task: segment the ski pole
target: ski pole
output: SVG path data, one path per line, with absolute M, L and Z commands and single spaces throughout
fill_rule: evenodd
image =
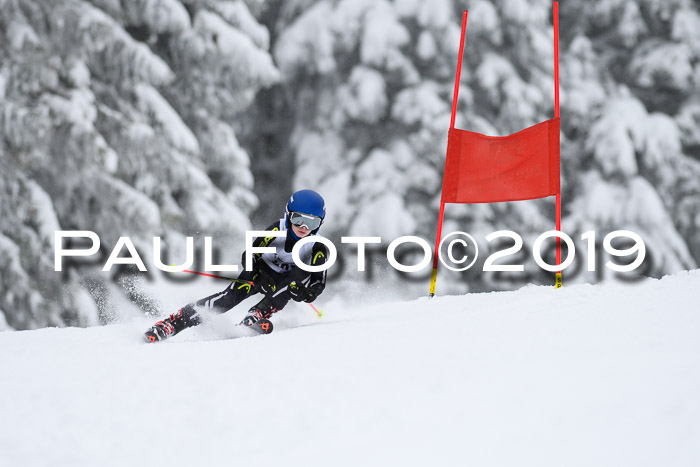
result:
M 215 278 L 248 284 L 254 286 L 254 282 L 250 281 L 244 281 L 239 279 L 223 276 L 205 273 L 196 271 L 188 270 L 182 270 L 185 272 Z M 324 315 L 324 313 L 322 310 L 317 309 L 313 304 L 307 302 L 308 305 L 314 310 L 320 320 Z
M 324 312 L 323 311 L 316 308 L 313 304 L 309 303 L 308 304 L 317 314 L 318 319 L 319 319 L 323 318 L 324 314 Z
M 249 284 L 252 286 L 254 285 L 254 282 L 250 281 L 244 281 L 242 280 L 229 277 L 211 274 L 195 271 L 187 270 L 183 270 L 183 272 L 191 273 L 209 277 L 227 280 L 234 282 Z

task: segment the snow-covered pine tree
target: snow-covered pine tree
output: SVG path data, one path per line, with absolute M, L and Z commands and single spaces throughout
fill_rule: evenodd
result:
M 569 197 L 575 199 L 567 205 L 566 226 L 580 232 L 594 229 L 601 233 L 617 229 L 629 229 L 642 235 L 649 251 L 648 274 L 657 275 L 695 267 L 699 260 L 698 213 L 700 209 L 700 160 L 697 153 L 697 131 L 700 115 L 698 100 L 700 57 L 698 46 L 700 38 L 698 3 L 683 0 L 666 2 L 640 1 L 566 2 L 563 13 L 563 36 L 565 64 L 562 73 L 565 94 L 562 100 L 564 131 L 569 139 L 564 166 L 569 182 Z
M 249 226 L 249 214 L 256 205 L 248 154 L 238 144 L 232 125 L 234 116 L 249 105 L 257 89 L 275 82 L 279 75 L 267 50 L 268 33 L 251 15 L 244 2 L 145 0 L 130 2 L 67 0 L 48 2 L 4 0 L 0 3 L 0 100 L 3 111 L 0 115 L 2 166 L 0 178 L 0 313 L 10 327 L 21 329 L 47 325 L 90 324 L 110 319 L 123 292 L 103 275 L 69 273 L 66 282 L 53 269 L 53 230 L 94 230 L 109 249 L 121 235 L 130 235 L 142 252 L 151 253 L 151 237 L 161 235 L 175 248 L 183 246 L 182 234 L 238 235 Z

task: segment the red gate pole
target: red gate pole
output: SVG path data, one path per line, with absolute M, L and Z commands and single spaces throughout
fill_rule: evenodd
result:
M 457 106 L 459 86 L 462 64 L 468 11 L 464 10 L 462 19 L 460 45 L 459 50 L 458 64 L 456 74 L 450 125 L 450 129 L 454 128 Z M 439 257 L 439 245 L 440 243 L 445 204 L 441 196 L 440 207 L 435 246 L 433 257 L 434 259 L 430 286 L 429 297 L 432 298 L 435 294 L 435 290 Z
M 554 64 L 555 86 L 555 118 L 560 118 L 559 103 L 559 35 L 558 12 L 558 1 L 554 1 L 553 6 L 554 43 Z M 561 188 L 556 195 L 556 230 L 561 231 Z M 556 259 L 557 265 L 561 265 L 561 237 L 556 237 Z M 556 272 L 555 279 L 555 288 L 562 288 L 562 275 L 561 270 Z

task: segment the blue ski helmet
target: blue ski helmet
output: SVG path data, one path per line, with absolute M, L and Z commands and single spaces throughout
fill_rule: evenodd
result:
M 326 212 L 325 202 L 321 195 L 314 191 L 305 189 L 295 192 L 288 201 L 286 207 L 286 220 L 287 228 L 296 239 L 296 236 L 291 229 L 290 218 L 290 213 L 299 213 L 306 214 L 320 218 L 321 221 L 317 228 L 311 230 L 314 234 L 318 231 L 323 222 Z

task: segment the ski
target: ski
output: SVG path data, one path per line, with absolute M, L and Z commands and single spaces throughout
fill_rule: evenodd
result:
M 262 319 L 249 326 L 247 326 L 260 334 L 270 334 L 273 330 L 273 326 L 272 322 L 267 319 Z
M 273 330 L 273 325 L 271 321 L 263 318 L 251 325 L 247 326 L 242 323 L 237 325 L 252 329 L 258 334 L 270 334 Z M 159 330 L 154 326 L 145 332 L 143 336 L 146 343 L 156 343 L 166 339 L 168 336 L 172 335 Z

